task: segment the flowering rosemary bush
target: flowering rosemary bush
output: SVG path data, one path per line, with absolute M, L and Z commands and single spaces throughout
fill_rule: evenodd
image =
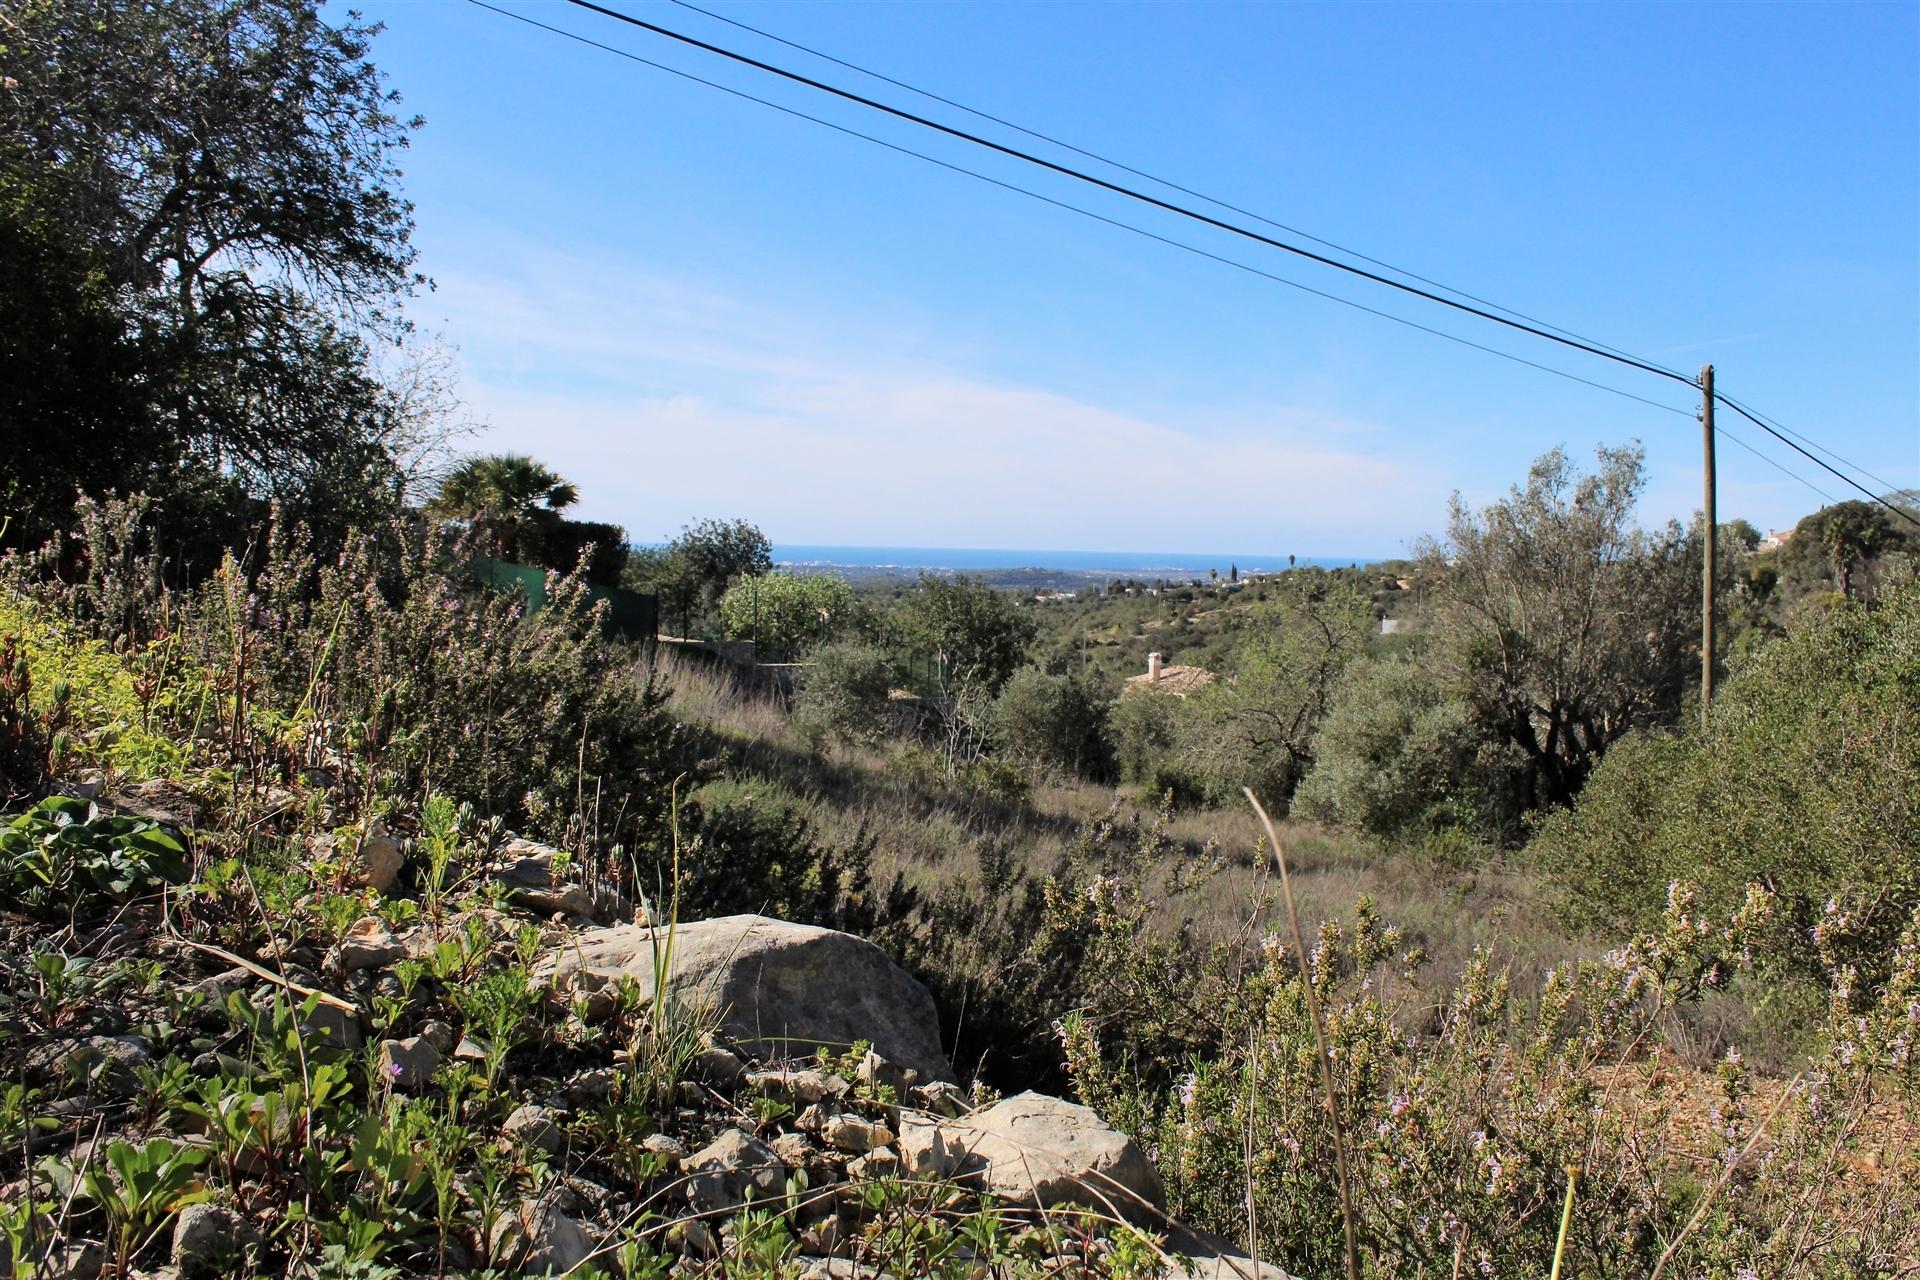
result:
M 1308 988 L 1292 950 L 1270 934 L 1243 972 L 1217 963 L 1182 975 L 1187 1007 L 1211 1025 L 1189 1029 L 1188 1044 L 1209 1043 L 1170 1084 L 1154 1084 L 1156 1056 L 1136 1039 L 1142 1024 L 1076 1013 L 1059 1024 L 1070 1072 L 1083 1097 L 1145 1144 L 1164 1175 L 1174 1216 L 1253 1242 L 1262 1257 L 1299 1274 L 1332 1276 L 1344 1269 L 1337 1143 L 1344 1144 L 1363 1268 L 1368 1275 L 1548 1275 L 1570 1175 L 1578 1177 L 1565 1264 L 1577 1276 L 1675 1276 L 1892 1275 L 1920 1240 L 1914 1193 L 1895 1174 L 1876 1183 L 1832 1176 L 1875 1137 L 1865 1118 L 1890 1081 L 1913 1097 L 1914 1048 L 1920 1034 L 1920 924 L 1908 930 L 1884 987 L 1855 993 L 1841 974 L 1828 1054 L 1762 1112 L 1741 1055 L 1732 1050 L 1714 1074 L 1704 1147 L 1675 1135 L 1706 1104 L 1665 1090 L 1657 1032 L 1681 1005 L 1728 981 L 1776 908 L 1757 888 L 1731 916 L 1712 922 L 1696 909 L 1692 888 L 1676 883 L 1658 925 L 1599 957 L 1561 965 L 1546 974 L 1536 998 L 1516 997 L 1514 975 L 1481 950 L 1438 1002 L 1416 980 L 1422 957 L 1363 900 L 1351 923 L 1323 923 L 1306 959 L 1333 1066 L 1335 1112 L 1330 1115 L 1318 1068 Z M 1137 890 L 1111 884 L 1094 895 L 1093 910 L 1110 924 L 1142 919 Z

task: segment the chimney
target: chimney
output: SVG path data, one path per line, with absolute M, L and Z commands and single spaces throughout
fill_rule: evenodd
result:
M 1163 655 L 1159 652 L 1151 652 L 1148 656 L 1148 667 L 1147 674 L 1149 683 L 1157 682 L 1161 674 L 1163 663 Z

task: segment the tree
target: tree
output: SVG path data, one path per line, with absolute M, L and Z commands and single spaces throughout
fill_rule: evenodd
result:
M 1802 520 L 1796 530 L 1794 543 L 1807 536 L 1806 546 L 1823 549 L 1835 584 L 1842 595 L 1853 596 L 1855 574 L 1886 551 L 1899 547 L 1903 541 L 1900 531 L 1883 508 L 1863 500 L 1851 500 L 1829 506 Z
M 685 570 L 691 577 L 705 607 L 710 610 L 716 606 L 732 584 L 743 577 L 768 575 L 773 568 L 770 542 L 758 527 L 743 519 L 725 520 L 709 518 L 684 528 L 673 546 Z
M 29 0 L 11 7 L 1 65 L 10 87 L 0 98 L 0 157 L 41 180 L 76 230 L 102 254 L 110 283 L 148 294 L 184 326 L 205 310 L 275 303 L 261 279 L 294 280 L 322 306 L 356 314 L 379 314 L 414 283 L 411 206 L 395 190 L 400 175 L 393 155 L 421 123 L 394 115 L 398 100 L 367 56 L 379 28 L 350 13 L 340 25 L 327 23 L 307 0 L 174 0 L 167 4 L 115 4 L 102 0 Z
M 398 194 L 394 156 L 418 121 L 403 121 L 367 52 L 378 29 L 351 15 L 340 25 L 325 23 L 307 0 L 198 0 L 132 5 L 91 0 L 25 0 L 7 9 L 0 60 L 0 185 L 28 194 L 42 224 L 57 226 L 139 356 L 134 369 L 113 371 L 117 439 L 160 437 L 153 468 L 128 467 L 115 480 L 161 492 L 169 515 L 223 498 L 231 521 L 247 514 L 237 500 L 275 498 L 329 531 L 391 509 L 400 494 L 390 446 L 397 422 L 394 397 L 368 367 L 367 339 L 399 336 L 398 305 L 416 284 L 410 208 Z M 55 369 L 70 365 L 78 349 L 45 330 L 31 355 Z
M 145 410 L 141 354 L 89 251 L 73 239 L 55 216 L 35 207 L 32 193 L 4 173 L 0 175 L 0 327 L 0 437 L 6 440 L 6 466 L 0 470 L 0 515 L 10 522 L 6 541 L 15 546 L 38 546 L 62 527 L 78 490 L 101 492 L 113 487 L 140 487 L 167 456 L 167 438 Z
M 727 591 L 719 606 L 719 618 L 728 638 L 750 640 L 772 652 L 792 656 L 802 654 L 830 638 L 852 613 L 856 598 L 847 580 L 834 575 L 773 573 L 742 578 Z
M 1353 584 L 1316 572 L 1287 579 L 1274 602 L 1259 606 L 1231 681 L 1216 681 L 1193 696 L 1182 748 L 1184 758 L 1225 794 L 1252 785 L 1269 805 L 1282 806 L 1314 760 L 1314 736 L 1346 664 L 1365 652 L 1375 628 L 1371 600 Z
M 1672 522 L 1662 529 L 1642 530 L 1632 516 L 1644 479 L 1642 450 L 1631 447 L 1597 450 L 1598 470 L 1582 477 L 1558 448 L 1534 462 L 1525 484 L 1477 513 L 1455 495 L 1445 541 L 1426 540 L 1420 548 L 1421 576 L 1430 583 L 1427 666 L 1436 682 L 1463 695 L 1479 724 L 1525 754 L 1522 808 L 1569 804 L 1609 746 L 1635 727 L 1673 724 L 1697 662 L 1699 539 Z
M 1698 883 L 1702 918 L 1738 907 L 1751 884 L 1765 884 L 1782 907 L 1774 957 L 1805 973 L 1821 973 L 1823 957 L 1860 966 L 1858 990 L 1869 990 L 1886 967 L 1900 931 L 1920 903 L 1920 655 L 1920 584 L 1889 586 L 1872 603 L 1833 597 L 1797 614 L 1788 633 L 1765 647 L 1720 688 L 1704 733 L 1689 720 L 1684 733 L 1636 733 L 1607 756 L 1572 809 L 1549 816 L 1528 852 L 1572 891 L 1571 905 L 1583 919 L 1611 924 L 1658 920 L 1673 879 Z
M 474 456 L 457 465 L 442 481 L 429 509 L 436 515 L 470 522 L 496 556 L 544 565 L 552 534 L 561 521 L 560 513 L 578 500 L 577 487 L 528 455 L 509 454 Z
M 1037 623 L 1030 613 L 1021 610 L 1009 594 L 994 590 L 979 578 L 959 574 L 951 579 L 924 572 L 902 607 L 899 622 L 904 636 L 936 659 L 950 683 L 972 687 L 992 698 L 1023 663 L 1037 630 Z
M 709 518 L 683 528 L 667 545 L 632 549 L 622 582 L 632 589 L 656 594 L 665 617 L 679 616 L 682 634 L 691 634 L 696 616 L 713 611 L 733 583 L 741 577 L 766 575 L 772 571 L 771 543 L 757 527 L 744 519 L 724 520 Z

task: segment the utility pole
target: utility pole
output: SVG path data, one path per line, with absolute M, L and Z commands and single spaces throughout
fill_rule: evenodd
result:
M 1714 681 L 1717 532 L 1714 403 L 1714 370 L 1711 364 L 1702 367 L 1700 378 L 1703 400 L 1704 516 L 1702 622 L 1702 675 L 1701 698 L 1702 728 L 1706 727 Z

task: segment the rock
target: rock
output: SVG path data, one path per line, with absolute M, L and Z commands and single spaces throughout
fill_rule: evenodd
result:
M 717 1086 L 730 1086 L 739 1082 L 746 1074 L 746 1065 L 736 1054 L 717 1044 L 709 1044 L 697 1053 L 689 1065 L 693 1076 Z
M 619 1075 L 609 1068 L 590 1068 L 578 1073 L 569 1080 L 566 1087 L 567 1096 L 577 1105 L 589 1105 L 606 1101 L 610 1097 Z
M 96 800 L 104 792 L 106 784 L 104 774 L 98 769 L 85 769 L 77 772 L 73 777 L 59 780 L 55 787 L 56 794 L 89 802 Z
M 319 1047 L 356 1052 L 364 1042 L 358 1017 L 330 1003 L 323 1002 L 318 1004 L 302 1026 L 302 1037 Z
M 950 1138 L 942 1125 L 933 1120 L 903 1112 L 899 1117 L 899 1131 L 896 1147 L 907 1175 L 917 1179 L 944 1179 L 952 1176 L 959 1166 L 964 1149 L 962 1144 Z
M 454 1049 L 452 1055 L 455 1060 L 471 1064 L 480 1064 L 485 1062 L 488 1055 L 485 1045 L 471 1037 L 461 1037 Z M 422 1038 L 427 1039 L 423 1032 Z
M 593 918 L 603 914 L 609 919 L 625 916 L 630 909 L 616 894 L 607 891 L 597 899 L 593 889 L 581 880 L 578 867 L 561 849 L 516 837 L 502 849 L 503 859 L 493 867 L 493 877 L 515 896 L 517 901 L 538 913 Z
M 864 1056 L 857 1070 L 857 1078 L 874 1091 L 890 1090 L 894 1101 L 907 1098 L 909 1088 L 918 1081 L 918 1073 L 889 1061 L 870 1049 Z
M 739 1130 L 726 1129 L 707 1147 L 682 1162 L 682 1172 L 689 1177 L 686 1193 L 689 1201 L 705 1210 L 717 1210 L 745 1203 L 750 1191 L 755 1199 L 765 1199 L 784 1193 L 787 1166 L 769 1147 Z
M 25 1063 L 28 1073 L 37 1078 L 57 1083 L 77 1082 L 84 1085 L 88 1093 L 99 1091 L 109 1096 L 126 1097 L 138 1088 L 137 1068 L 148 1065 L 152 1058 L 152 1046 L 142 1037 L 97 1035 L 38 1047 L 28 1052 Z
M 188 996 L 199 996 L 204 1006 L 217 1009 L 223 1006 L 228 995 L 245 990 L 258 979 L 246 968 L 234 967 L 208 977 L 186 987 Z
M 948 1131 L 964 1146 L 967 1167 L 979 1169 L 985 1189 L 1017 1205 L 1044 1206 L 1071 1201 L 1097 1208 L 1111 1207 L 1135 1220 L 1155 1220 L 1164 1206 L 1158 1174 L 1132 1139 L 1106 1125 L 1090 1108 L 1028 1091 L 958 1120 Z
M 676 1139 L 669 1135 L 661 1133 L 654 1133 L 642 1140 L 643 1149 L 660 1157 L 666 1162 L 668 1170 L 676 1169 L 688 1154 L 686 1147 Z
M 401 1040 L 383 1040 L 378 1047 L 377 1067 L 383 1078 L 390 1079 L 395 1087 L 415 1093 L 427 1087 L 442 1061 L 439 1051 L 419 1035 Z
M 225 1274 L 235 1270 L 235 1265 L 242 1257 L 251 1234 L 237 1214 L 225 1207 L 208 1203 L 189 1205 L 180 1211 L 175 1220 L 171 1252 L 172 1263 L 187 1277 Z
M 365 885 L 382 893 L 391 892 L 405 863 L 405 853 L 403 844 L 390 834 L 384 823 L 377 818 L 368 823 L 367 831 L 357 844 L 353 857 L 352 873 Z
M 802 1069 L 786 1071 L 756 1071 L 745 1074 L 746 1083 L 776 1100 L 799 1106 L 814 1104 L 830 1097 L 841 1097 L 850 1091 L 845 1079 L 818 1070 Z
M 560 1275 L 578 1268 L 594 1250 L 594 1244 L 582 1225 L 560 1210 L 553 1196 L 522 1201 L 515 1213 L 504 1215 L 495 1225 L 488 1242 L 497 1265 L 524 1276 Z
M 719 1253 L 719 1244 L 709 1226 L 702 1220 L 695 1218 L 677 1220 L 667 1228 L 664 1238 L 669 1248 L 683 1255 L 702 1259 L 716 1257 Z
M 1275 1265 L 1264 1261 L 1257 1263 L 1246 1256 L 1232 1253 L 1183 1255 L 1189 1265 L 1184 1270 L 1169 1269 L 1167 1273 L 1168 1280 L 1294 1280 L 1291 1276 Z
M 456 1033 L 450 1024 L 438 1019 L 430 1019 L 422 1024 L 419 1030 L 420 1037 L 444 1055 L 456 1048 Z
M 837 1257 L 811 1257 L 802 1255 L 794 1260 L 802 1267 L 798 1280 L 889 1280 L 888 1274 L 867 1264 Z
M 142 819 L 180 830 L 190 829 L 198 825 L 204 808 L 197 798 L 178 784 L 161 778 L 113 788 L 98 801 L 101 808 L 121 815 Z
M 517 1108 L 502 1125 L 502 1134 L 515 1143 L 542 1151 L 551 1156 L 559 1154 L 565 1144 L 565 1134 L 554 1121 L 554 1114 L 546 1108 L 529 1104 Z
M 898 1154 L 887 1148 L 880 1146 L 849 1162 L 847 1166 L 847 1173 L 850 1178 L 865 1179 L 877 1179 L 899 1177 L 903 1166 Z
M 769 1147 L 789 1168 L 802 1168 L 819 1160 L 823 1153 L 805 1134 L 787 1132 L 776 1135 Z
M 378 917 L 368 916 L 354 922 L 334 949 L 333 964 L 328 966 L 342 972 L 385 967 L 405 957 L 405 948 Z
M 821 1137 L 830 1147 L 857 1155 L 893 1143 L 894 1135 L 885 1125 L 851 1113 L 840 1113 L 829 1118 L 821 1129 Z
M 107 1261 L 106 1251 L 102 1243 L 87 1238 L 66 1243 L 52 1245 L 50 1254 L 44 1264 L 31 1272 L 38 1280 L 98 1280 L 105 1268 Z M 24 1274 L 24 1271 L 9 1270 L 7 1274 Z M 5 1246 L 0 1243 L 0 1254 L 5 1254 Z
M 951 1070 L 941 1046 L 937 1015 L 929 992 L 870 942 L 844 933 L 749 914 L 681 924 L 675 932 L 670 988 L 681 1001 L 700 1004 L 718 1016 L 721 1034 L 759 1058 L 790 1057 L 821 1045 L 843 1049 L 865 1039 L 886 1059 L 917 1071 L 923 1079 L 951 1079 Z M 595 990 L 621 976 L 633 976 L 647 999 L 654 989 L 654 948 L 667 945 L 667 930 L 623 925 L 589 930 L 536 965 L 536 974 L 564 997 L 576 989 Z
M 929 1084 L 915 1086 L 910 1089 L 909 1094 L 927 1110 L 952 1119 L 965 1114 L 972 1109 L 966 1094 L 956 1085 L 947 1081 L 936 1081 Z

